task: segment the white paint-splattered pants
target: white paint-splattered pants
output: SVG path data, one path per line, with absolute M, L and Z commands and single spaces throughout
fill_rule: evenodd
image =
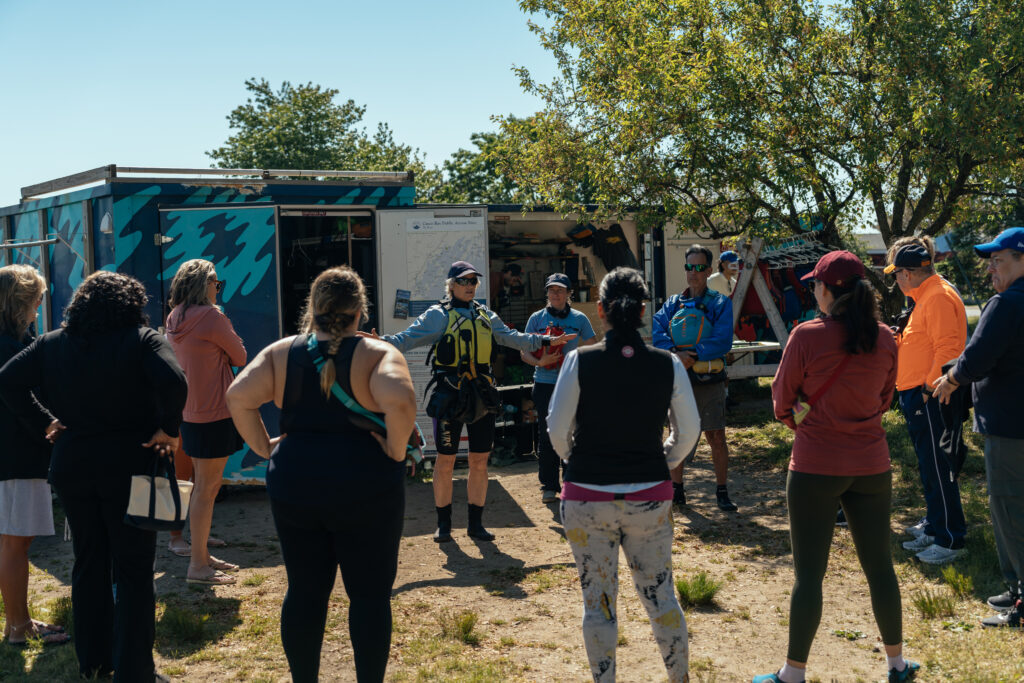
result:
M 615 680 L 618 631 L 616 612 L 619 547 L 625 552 L 639 597 L 649 615 L 655 639 L 663 657 L 670 682 L 684 681 L 688 670 L 688 639 L 686 622 L 676 596 L 672 577 L 671 552 L 673 537 L 671 501 L 625 501 L 589 502 L 568 500 L 561 503 L 561 515 L 564 529 L 573 551 L 580 579 L 584 602 L 583 635 L 594 682 L 607 683 Z

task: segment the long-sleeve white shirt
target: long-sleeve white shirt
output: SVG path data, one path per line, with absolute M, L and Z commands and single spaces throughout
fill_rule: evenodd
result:
M 669 469 L 676 467 L 686 457 L 696 444 L 701 432 L 701 424 L 698 410 L 686 370 L 679 359 L 673 353 L 673 385 L 669 410 L 670 434 L 664 445 L 665 458 Z M 553 448 L 563 461 L 568 462 L 570 455 L 576 423 L 575 419 L 580 393 L 578 369 L 578 351 L 572 351 L 565 359 L 552 395 L 547 422 L 548 432 Z M 628 493 L 645 489 L 661 482 L 655 482 L 603 485 L 575 484 L 587 488 L 617 493 Z

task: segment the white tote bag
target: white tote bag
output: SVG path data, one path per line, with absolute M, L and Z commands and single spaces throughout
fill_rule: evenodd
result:
M 187 515 L 190 497 L 194 485 L 190 482 L 177 480 L 174 475 L 173 459 L 156 456 L 152 474 L 145 475 L 133 475 L 131 482 L 130 498 L 124 521 L 129 525 L 148 530 L 158 531 L 163 530 L 177 531 L 183 529 Z

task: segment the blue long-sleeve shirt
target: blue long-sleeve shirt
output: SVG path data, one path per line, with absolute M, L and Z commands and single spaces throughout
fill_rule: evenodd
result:
M 1020 388 L 1024 383 L 1024 277 L 1011 284 L 1009 288 L 990 299 L 981 315 L 978 325 L 953 369 L 953 377 L 958 383 L 973 382 L 972 395 L 975 411 L 975 429 L 980 433 L 1008 438 L 1024 439 L 1024 422 L 1021 418 L 1020 403 Z
M 403 352 L 419 347 L 433 345 L 443 336 L 448 324 L 448 312 L 439 304 L 435 304 L 418 317 L 406 330 L 392 335 L 382 335 L 381 339 L 391 344 Z M 489 318 L 494 341 L 498 344 L 514 348 L 521 351 L 533 351 L 539 349 L 546 335 L 522 333 L 511 329 L 490 309 L 483 307 L 485 313 Z M 454 310 L 468 320 L 472 320 L 473 312 L 469 305 L 461 306 L 455 305 Z
M 711 325 L 710 333 L 705 333 L 695 347 L 698 360 L 707 361 L 723 358 L 731 349 L 733 338 L 733 300 L 709 288 L 701 299 L 705 309 L 706 318 Z M 655 348 L 674 350 L 675 346 L 670 333 L 670 323 L 673 316 L 684 302 L 691 301 L 687 291 L 671 296 L 653 317 L 652 324 L 652 343 Z

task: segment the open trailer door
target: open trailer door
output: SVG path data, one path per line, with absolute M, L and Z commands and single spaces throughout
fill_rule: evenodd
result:
M 244 344 L 250 361 L 266 346 L 282 336 L 281 306 L 277 228 L 279 211 L 276 206 L 255 206 L 203 207 L 181 207 L 160 209 L 161 277 L 166 315 L 169 298 L 170 284 L 179 267 L 187 260 L 198 258 L 210 260 L 215 264 L 218 278 L 226 282 L 219 300 Z M 265 483 L 266 462 L 246 447 L 229 457 L 224 473 L 225 483 Z M 279 412 L 271 403 L 261 410 L 269 432 L 276 436 Z

